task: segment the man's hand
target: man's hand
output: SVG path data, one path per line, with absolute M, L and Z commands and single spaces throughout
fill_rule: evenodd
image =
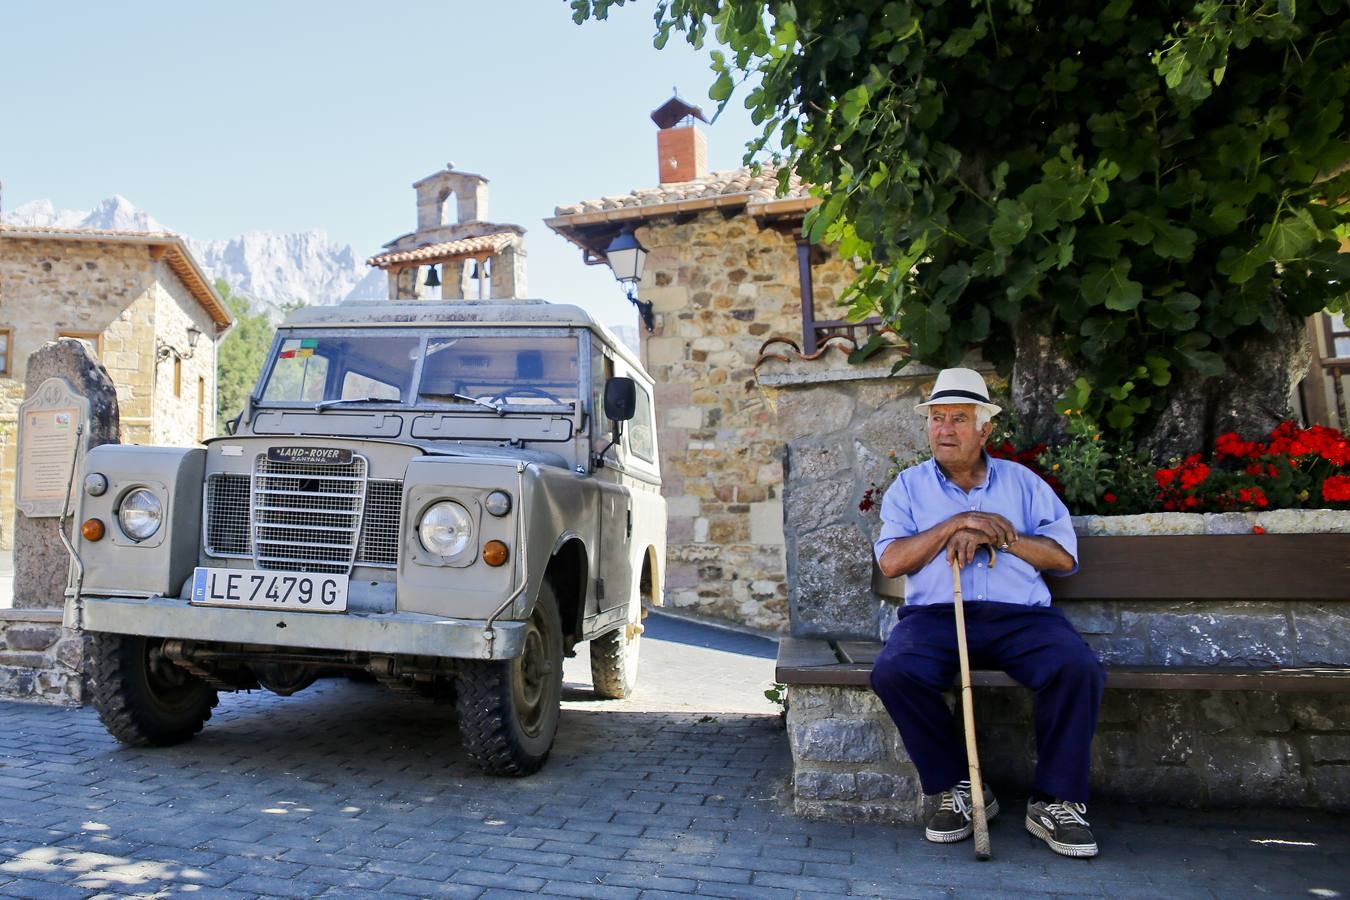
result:
M 1021 540 L 1011 522 L 1004 517 L 993 513 L 971 511 L 956 515 L 918 534 L 894 540 L 883 552 L 878 562 L 881 573 L 889 577 L 912 574 L 946 551 L 948 563 L 954 558 L 960 559 L 962 567 L 969 564 L 974 555 L 974 549 L 981 545 L 987 545 L 998 550 L 1007 550 Z M 965 547 L 968 542 L 973 542 L 968 552 L 953 557 L 951 548 L 963 531 L 975 535 L 960 538 L 959 546 Z
M 990 545 L 989 537 L 983 532 L 974 529 L 964 528 L 955 533 L 946 545 L 946 559 L 949 566 L 954 560 L 963 568 L 970 564 L 974 559 L 977 552 L 981 547 L 986 547 Z
M 983 542 L 1001 550 L 1007 550 L 1018 541 L 1017 532 L 1009 520 L 999 514 L 974 511 L 954 516 L 950 521 L 956 525 L 958 531 L 965 530 L 975 531 L 984 536 Z

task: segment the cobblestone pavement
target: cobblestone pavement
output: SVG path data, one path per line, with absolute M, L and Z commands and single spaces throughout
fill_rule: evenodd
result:
M 590 695 L 585 659 L 568 661 L 564 718 L 556 750 L 543 773 L 521 780 L 485 779 L 462 756 L 448 709 L 393 695 L 374 685 L 330 679 L 297 696 L 225 695 L 206 731 L 185 746 L 151 751 L 122 748 L 107 736 L 93 712 L 0 702 L 0 894 L 9 898 L 156 895 L 329 897 L 381 895 L 495 897 L 529 894 L 577 897 L 1009 897 L 1329 897 L 1350 894 L 1350 822 L 1343 817 L 1274 813 L 1188 812 L 1092 807 L 1103 855 L 1088 862 L 1057 858 L 1023 831 L 1015 797 L 992 829 L 994 861 L 977 864 L 969 843 L 941 846 L 925 843 L 916 829 L 812 823 L 792 818 L 782 801 L 789 766 L 784 733 L 762 692 L 772 677 L 772 643 L 653 616 L 643 646 L 643 686 L 633 700 L 604 702 Z

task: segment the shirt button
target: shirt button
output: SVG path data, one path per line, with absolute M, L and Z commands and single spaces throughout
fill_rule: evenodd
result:
M 977 595 L 977 599 L 980 600 L 984 599 L 983 598 L 983 595 Z
M 970 511 L 974 511 L 976 510 L 976 506 L 972 505 L 969 507 Z
M 977 563 L 977 567 L 979 568 L 983 568 L 983 564 L 981 563 Z

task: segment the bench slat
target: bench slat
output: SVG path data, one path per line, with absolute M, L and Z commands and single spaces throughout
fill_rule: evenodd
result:
M 1321 693 L 1350 693 L 1350 667 L 1262 668 L 1208 667 L 1108 666 L 1107 688 L 1145 690 L 1234 690 Z M 774 679 L 782 684 L 868 687 L 872 663 L 881 645 L 874 642 L 841 642 L 837 654 L 825 640 L 782 638 Z M 1011 677 L 1000 671 L 977 670 L 972 673 L 972 684 L 986 687 L 1009 687 L 1018 685 Z
M 1337 600 L 1350 596 L 1350 535 L 1339 533 L 1311 534 L 1119 536 L 1082 537 L 1079 541 L 1080 571 L 1072 576 L 1045 579 L 1056 601 L 1086 599 Z

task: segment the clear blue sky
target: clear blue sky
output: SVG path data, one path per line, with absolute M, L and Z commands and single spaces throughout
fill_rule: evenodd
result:
M 45 197 L 61 208 L 89 209 L 101 199 L 120 193 L 169 227 L 198 239 L 222 239 L 248 230 L 289 231 L 320 228 L 364 257 L 415 226 L 414 182 L 449 163 L 490 178 L 491 219 L 526 227 L 530 294 L 584 305 L 608 324 L 636 322 L 607 268 L 583 266 L 579 252 L 541 224 L 560 205 L 656 184 L 655 129 L 648 114 L 670 96 L 672 87 L 712 116 L 707 55 L 674 38 L 662 52 L 652 49 L 652 2 L 640 0 L 614 12 L 609 21 L 575 26 L 566 0 L 410 0 L 401 3 L 238 0 L 230 3 L 77 2 L 5 4 L 0 10 L 0 178 L 6 210 Z M 752 126 L 738 96 L 708 133 L 711 169 L 738 167 Z

